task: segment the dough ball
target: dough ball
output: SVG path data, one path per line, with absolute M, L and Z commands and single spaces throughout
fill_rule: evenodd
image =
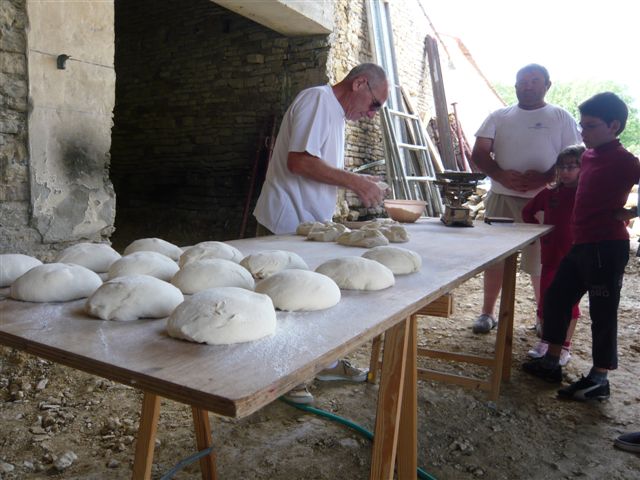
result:
M 194 261 L 217 258 L 228 260 L 238 263 L 242 260 L 243 254 L 236 248 L 223 242 L 213 241 L 209 241 L 205 242 L 201 242 L 185 251 L 180 258 L 179 262 L 180 268 Z
M 266 250 L 257 253 L 249 255 L 243 259 L 239 264 L 246 268 L 256 279 L 263 279 L 283 270 L 290 269 L 297 269 L 308 270 L 309 268 L 305 261 L 296 253 L 282 250 Z
M 167 331 L 170 336 L 196 342 L 202 342 L 213 345 L 222 344 L 229 344 L 253 341 L 274 334 L 276 327 L 276 313 L 271 299 L 266 295 L 235 287 L 221 287 L 202 291 L 190 297 L 177 307 L 167 320 Z
M 135 252 L 146 251 L 150 251 L 160 253 L 170 258 L 175 261 L 178 261 L 183 252 L 181 248 L 171 243 L 159 238 L 142 238 L 134 241 L 125 248 L 124 253 L 125 256 Z
M 275 307 L 281 310 L 292 311 L 307 311 L 320 310 L 332 307 L 340 301 L 341 295 L 339 287 L 331 278 L 316 272 L 305 270 L 283 270 L 259 282 L 256 286 L 256 292 L 268 295 L 272 300 Z
M 121 276 L 134 275 L 138 274 L 143 275 L 149 275 L 168 282 L 175 274 L 179 269 L 178 265 L 170 258 L 157 252 L 149 251 L 140 251 L 125 256 L 113 263 L 109 269 L 107 278 L 112 279 Z
M 70 263 L 83 266 L 97 273 L 103 273 L 108 271 L 112 263 L 121 258 L 121 255 L 110 246 L 106 244 L 96 243 L 78 243 L 63 250 L 57 257 L 55 261 L 58 263 Z
M 312 228 L 317 225 L 318 226 L 324 225 L 322 223 L 322 222 L 313 221 L 310 221 L 306 222 L 300 223 L 296 229 L 296 235 L 307 236 Z
M 325 222 L 312 227 L 307 236 L 307 240 L 326 242 L 334 242 L 341 234 L 351 231 L 345 225 L 332 222 Z
M 177 287 L 185 294 L 193 294 L 206 289 L 217 287 L 236 287 L 250 290 L 254 289 L 254 280 L 250 273 L 244 268 L 238 264 L 229 260 L 219 259 L 207 259 L 190 263 L 181 268 L 172 278 L 171 283 Z
M 409 235 L 405 227 L 401 225 L 390 225 L 388 226 L 383 226 L 378 230 L 392 243 L 404 243 L 409 241 Z
M 34 267 L 20 277 L 11 285 L 10 294 L 11 298 L 18 300 L 33 302 L 65 302 L 87 297 L 91 294 L 103 283 L 98 274 L 82 266 L 73 264 L 51 263 Z
M 389 241 L 378 229 L 363 229 L 342 233 L 337 239 L 337 243 L 342 245 L 369 248 L 382 245 L 388 245 Z
M 422 262 L 422 258 L 417 252 L 404 248 L 392 246 L 378 246 L 362 254 L 362 257 L 379 262 L 391 270 L 396 275 L 408 274 L 416 272 L 421 269 Z
M 376 261 L 360 257 L 344 257 L 336 259 L 330 260 L 317 267 L 315 271 L 328 276 L 334 280 L 341 289 L 356 290 L 379 290 L 387 288 L 394 285 L 395 279 L 391 270 L 380 263 Z
M 129 321 L 136 320 L 140 318 L 165 318 L 184 300 L 183 294 L 175 286 L 151 276 L 145 275 L 129 275 L 115 278 L 103 284 L 89 297 L 85 305 L 85 309 L 88 314 L 106 320 Z
M 31 256 L 20 254 L 0 254 L 0 287 L 6 287 L 10 285 L 18 278 L 36 266 L 42 265 L 41 261 Z

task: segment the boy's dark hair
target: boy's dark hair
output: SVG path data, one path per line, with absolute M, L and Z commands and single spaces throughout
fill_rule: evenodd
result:
M 556 161 L 556 165 L 558 165 L 568 158 L 575 158 L 578 165 L 581 165 L 581 158 L 582 154 L 586 151 L 586 147 L 582 145 L 572 145 L 565 148 L 559 153 Z
M 628 116 L 628 108 L 624 101 L 618 97 L 614 92 L 603 92 L 595 95 L 578 106 L 581 115 L 586 115 L 595 117 L 603 120 L 608 126 L 615 120 L 620 121 L 620 127 L 615 135 L 620 135 L 624 130 Z
M 523 67 L 518 71 L 516 75 L 516 79 L 522 74 L 533 71 L 537 71 L 543 74 L 544 79 L 547 86 L 550 82 L 550 76 L 548 70 L 543 66 L 539 64 L 532 63 Z

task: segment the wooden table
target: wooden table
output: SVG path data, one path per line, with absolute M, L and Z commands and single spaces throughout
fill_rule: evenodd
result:
M 23 351 L 140 389 L 145 392 L 134 465 L 133 478 L 150 478 L 160 395 L 192 406 L 198 448 L 212 445 L 207 412 L 236 418 L 245 417 L 273 401 L 332 362 L 385 332 L 385 350 L 379 393 L 370 479 L 393 478 L 394 466 L 397 459 L 398 479 L 415 478 L 417 465 L 416 326 L 414 313 L 495 262 L 509 258 L 508 280 L 515 285 L 515 260 L 518 250 L 546 232 L 547 228 L 534 225 L 514 224 L 488 225 L 477 222 L 475 228 L 448 228 L 436 219 L 423 219 L 408 226 L 411 242 L 399 245 L 419 252 L 423 258 L 422 271 L 411 275 L 397 276 L 395 287 L 375 292 L 344 291 L 339 305 L 325 311 L 297 313 L 279 312 L 276 335 L 254 342 L 225 346 L 212 346 L 175 340 L 166 335 L 164 320 L 143 320 L 131 322 L 111 322 L 94 319 L 83 313 L 83 301 L 52 304 L 40 304 L 4 300 L 0 302 L 0 343 Z M 297 252 L 313 268 L 328 259 L 351 255 L 361 255 L 365 249 L 313 242 L 294 236 L 273 236 L 229 242 L 247 254 L 269 249 L 283 249 Z M 215 461 L 213 454 L 200 460 L 204 478 L 215 478 Z M 504 355 L 505 363 L 510 363 L 510 356 Z

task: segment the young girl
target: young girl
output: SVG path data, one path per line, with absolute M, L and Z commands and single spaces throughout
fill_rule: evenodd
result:
M 535 215 L 539 212 L 544 212 L 543 224 L 555 226 L 552 231 L 541 238 L 541 260 L 542 266 L 540 286 L 540 296 L 537 308 L 537 315 L 541 333 L 543 327 L 542 314 L 545 293 L 554 277 L 555 273 L 560 262 L 570 249 L 573 242 L 570 231 L 570 221 L 573 210 L 575 196 L 580 169 L 580 157 L 585 150 L 584 146 L 574 145 L 566 148 L 559 153 L 556 163 L 556 184 L 551 188 L 542 190 L 524 207 L 522 212 L 523 220 L 528 223 L 540 223 Z M 571 357 L 570 351 L 571 340 L 580 311 L 577 303 L 572 309 L 572 320 L 560 356 L 560 365 L 565 366 Z M 528 352 L 528 356 L 534 358 L 542 358 L 548 350 L 548 343 L 540 341 Z

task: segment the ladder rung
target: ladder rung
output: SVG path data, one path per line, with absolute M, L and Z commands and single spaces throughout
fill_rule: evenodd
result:
M 400 148 L 405 148 L 415 150 L 422 150 L 424 151 L 428 150 L 428 147 L 421 145 L 410 144 L 398 142 L 397 145 Z
M 434 181 L 438 180 L 434 177 L 422 176 L 406 176 L 405 178 L 410 181 L 423 181 L 425 182 Z
M 419 116 L 405 112 L 390 109 L 388 110 L 390 114 L 403 117 L 408 118 L 415 120 L 420 120 Z

